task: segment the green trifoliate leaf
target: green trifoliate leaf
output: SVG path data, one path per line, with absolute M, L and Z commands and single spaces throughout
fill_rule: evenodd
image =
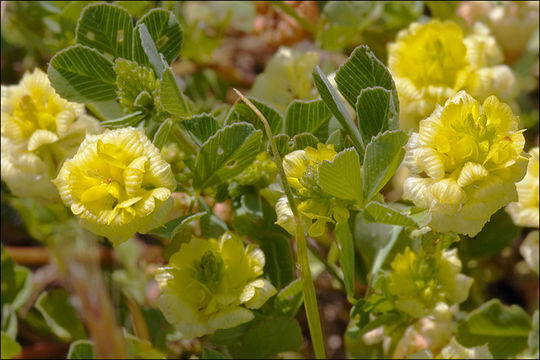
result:
M 336 119 L 351 138 L 355 148 L 362 158 L 365 150 L 365 145 L 358 129 L 351 116 L 341 95 L 338 91 L 329 81 L 326 76 L 318 66 L 316 66 L 312 74 L 314 82 L 321 97 Z
M 201 148 L 196 160 L 193 185 L 196 189 L 200 189 L 212 186 L 217 185 L 239 174 L 250 165 L 260 151 L 262 135 L 261 130 L 256 130 L 250 125 L 246 123 L 239 123 L 224 127 L 206 141 Z
M 116 99 L 116 86 L 115 81 L 116 77 L 113 67 L 113 63 L 108 59 L 97 51 L 88 47 L 80 45 L 76 45 L 59 52 L 51 59 L 48 70 L 48 75 L 52 85 L 60 96 L 70 101 L 79 102 L 97 102 Z
M 227 125 L 238 121 L 250 123 L 256 128 L 264 131 L 264 126 L 263 124 L 257 115 L 249 106 L 242 102 L 238 102 L 232 109 L 226 120 Z M 263 102 L 250 97 L 247 97 L 264 116 L 268 122 L 274 137 L 283 132 L 283 119 L 277 110 Z
M 198 114 L 189 119 L 182 120 L 182 126 L 188 131 L 201 146 L 205 142 L 220 129 L 220 125 L 218 121 L 211 115 L 205 114 Z
M 465 241 L 467 241 L 467 249 L 470 256 L 474 257 L 491 256 L 497 254 L 507 246 L 511 245 L 514 240 L 520 233 L 520 228 L 516 227 L 511 218 L 505 210 L 506 209 L 501 209 L 491 216 L 491 219 L 474 238 L 465 237 Z
M 332 114 L 325 104 L 322 100 L 304 101 L 296 100 L 290 104 L 287 110 L 287 114 L 285 120 L 285 133 L 292 137 L 301 133 L 311 133 L 319 139 L 323 141 L 328 138 L 328 123 Z
M 365 144 L 369 144 L 372 138 L 380 133 L 389 129 L 392 130 L 398 129 L 399 125 L 398 113 L 395 107 L 392 91 L 379 87 L 362 89 L 357 100 L 356 107 L 360 132 Z
M 182 216 L 172 220 L 159 227 L 149 231 L 148 234 L 161 236 L 168 239 L 172 239 L 176 234 L 180 232 L 191 222 L 199 219 L 207 213 L 205 212 L 200 212 L 195 214 Z
M 364 159 L 363 188 L 364 199 L 368 201 L 380 191 L 392 177 L 399 166 L 405 154 L 404 147 L 409 137 L 403 132 L 399 131 L 387 131 L 374 137 L 367 147 Z
M 393 209 L 387 204 L 384 204 L 376 201 L 372 201 L 365 206 L 364 216 L 367 221 L 388 224 L 394 225 L 409 226 L 417 226 L 416 222 L 412 218 Z
M 147 66 L 151 64 L 149 58 L 144 49 L 140 32 L 140 29 L 144 23 L 150 37 L 143 40 L 146 42 L 152 41 L 157 53 L 162 53 L 169 66 L 178 56 L 183 44 L 183 30 L 173 13 L 164 9 L 153 9 L 145 15 L 138 21 L 134 31 L 134 59 L 139 63 Z
M 319 166 L 318 184 L 325 192 L 340 199 L 347 200 L 353 200 L 358 204 L 363 204 L 362 193 L 362 176 L 359 158 L 357 152 L 350 148 L 339 153 L 332 162 L 324 161 Z
M 270 358 L 276 356 L 278 353 L 288 351 L 297 351 L 301 345 L 302 339 L 301 330 L 297 322 L 294 318 L 284 317 L 277 317 L 263 319 L 251 327 L 242 338 L 242 341 L 236 346 L 232 347 L 231 351 L 234 357 L 241 358 Z
M 36 307 L 43 316 L 47 324 L 56 336 L 66 341 L 86 338 L 85 330 L 75 310 L 69 301 L 69 294 L 63 290 L 51 290 L 53 291 L 42 293 L 36 301 Z
M 22 349 L 20 345 L 14 340 L 10 337 L 4 332 L 2 330 L 1 335 L 1 358 L 4 359 L 10 359 L 15 357 L 19 355 L 20 354 Z
M 302 133 L 294 136 L 289 142 L 289 146 L 291 150 L 291 151 L 298 150 L 302 150 L 309 146 L 316 148 L 318 143 L 319 143 L 319 139 L 312 134 L 310 133 Z
M 279 292 L 276 297 L 274 305 L 276 312 L 280 313 L 285 316 L 293 317 L 301 306 L 303 302 L 302 285 L 302 280 L 298 278 L 293 281 Z
M 191 115 L 191 113 L 183 95 L 179 88 L 173 72 L 170 67 L 166 67 L 162 73 L 159 89 L 159 96 L 160 104 L 164 110 L 179 117 L 187 117 Z
M 106 56 L 110 56 L 114 59 L 118 58 L 133 59 L 133 24 L 131 16 L 124 8 L 111 4 L 100 3 L 86 7 L 79 20 L 77 28 L 77 35 L 76 39 L 78 44 L 84 45 L 97 50 Z
M 398 97 L 394 82 L 388 70 L 380 60 L 376 58 L 372 51 L 366 46 L 358 46 L 344 64 L 340 68 L 336 74 L 336 82 L 339 90 L 351 106 L 355 107 L 357 103 L 357 99 L 363 89 L 375 87 L 381 87 L 391 91 L 394 104 L 393 108 L 396 113 L 399 113 Z
M 94 345 L 92 341 L 86 340 L 78 340 L 71 343 L 67 357 L 67 359 L 95 359 L 95 354 Z
M 487 343 L 490 351 L 495 358 L 507 358 L 517 354 L 523 350 L 527 346 L 529 334 L 531 330 L 531 320 L 525 311 L 517 305 L 505 306 L 497 299 L 493 299 L 472 312 L 459 324 L 456 335 L 458 342 L 465 347 L 476 347 Z

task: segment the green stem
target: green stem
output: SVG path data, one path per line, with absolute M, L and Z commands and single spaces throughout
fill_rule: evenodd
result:
M 296 238 L 298 262 L 297 267 L 299 270 L 303 285 L 303 294 L 306 313 L 312 341 L 316 359 L 325 359 L 326 357 L 316 296 L 314 285 L 309 266 L 307 247 L 307 242 L 302 224 L 292 191 L 286 179 L 281 157 L 274 141 L 270 127 L 265 117 L 248 99 L 241 94 L 238 90 L 233 89 L 238 95 L 257 115 L 263 123 L 272 149 L 282 185 L 289 202 L 290 207 L 296 223 Z
M 174 123 L 172 127 L 172 133 L 178 141 L 179 145 L 190 155 L 196 155 L 200 149 L 198 145 L 194 143 L 192 139 L 186 134 L 184 130 L 178 123 Z
M 339 276 L 339 275 L 333 267 L 328 262 L 318 251 L 313 245 L 308 242 L 307 246 L 312 255 L 316 257 L 325 267 L 327 271 L 335 280 L 339 282 L 343 289 L 346 289 L 345 284 L 343 278 Z

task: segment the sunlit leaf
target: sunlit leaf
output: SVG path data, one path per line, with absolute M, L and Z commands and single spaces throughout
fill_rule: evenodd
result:
M 220 130 L 206 141 L 201 148 L 196 160 L 193 186 L 198 189 L 201 189 L 219 184 L 239 174 L 251 164 L 260 150 L 261 145 L 262 133 L 260 130 L 256 130 L 250 125 L 246 123 L 236 123 L 238 124 L 229 125 Z

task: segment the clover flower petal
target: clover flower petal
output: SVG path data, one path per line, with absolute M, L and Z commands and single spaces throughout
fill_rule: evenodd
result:
M 507 210 L 510 213 L 515 224 L 519 226 L 532 227 L 539 228 L 539 147 L 535 147 L 530 152 L 531 157 L 530 157 L 525 177 L 521 181 L 516 184 L 519 200 L 508 205 Z
M 73 158 L 66 160 L 54 182 L 65 205 L 71 208 L 72 212 L 80 218 L 82 226 L 99 235 L 106 236 L 116 245 L 126 240 L 136 232 L 145 232 L 162 224 L 171 208 L 173 202 L 170 196 L 176 185 L 170 166 L 163 160 L 159 151 L 142 132 L 129 127 L 116 130 L 108 130 L 100 135 L 88 135 Z
M 67 101 L 59 96 L 51 85 L 46 74 L 39 69 L 35 69 L 32 73 L 26 73 L 18 85 L 8 86 L 2 86 L 1 117 L 1 176 L 14 195 L 22 197 L 30 197 L 43 201 L 54 201 L 59 199 L 57 190 L 50 180 L 55 177 L 63 161 L 74 154 L 87 133 L 95 134 L 101 132 L 100 124 L 93 118 L 85 114 L 83 105 Z
M 446 101 L 444 107 L 435 111 L 431 116 L 420 122 L 418 133 L 413 133 L 409 140 L 405 157 L 405 165 L 412 171 L 403 184 L 403 198 L 412 201 L 418 206 L 430 209 L 432 220 L 430 225 L 435 231 L 442 232 L 452 231 L 471 236 L 475 236 L 498 209 L 517 199 L 516 187 L 514 183 L 523 177 L 526 159 L 522 154 L 524 139 L 522 131 L 518 131 L 518 121 L 509 106 L 501 102 L 494 96 L 487 98 L 481 107 L 473 97 L 462 91 Z
M 178 252 L 171 256 L 169 265 L 159 269 L 156 277 L 162 291 L 159 301 L 159 306 L 168 321 L 175 325 L 185 338 L 191 338 L 213 333 L 218 329 L 231 328 L 251 320 L 254 316 L 250 309 L 258 309 L 272 296 L 277 292 L 270 282 L 262 278 L 264 263 L 264 253 L 252 245 L 245 246 L 239 238 L 229 233 L 225 233 L 218 240 L 193 238 L 189 243 L 184 243 Z
M 512 100 L 516 95 L 516 78 L 508 66 L 502 64 L 503 56 L 488 28 L 479 23 L 474 25 L 472 33 L 465 36 L 456 22 L 433 20 L 425 24 L 414 23 L 398 34 L 396 41 L 388 46 L 389 53 L 388 66 L 394 78 L 400 101 L 400 120 L 402 129 L 418 129 L 418 121 L 425 118 L 434 111 L 437 104 L 442 104 L 460 90 L 464 90 L 482 101 L 490 95 L 496 95 L 507 101 Z

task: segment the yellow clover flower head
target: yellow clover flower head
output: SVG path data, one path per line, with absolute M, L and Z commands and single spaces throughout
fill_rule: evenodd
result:
M 395 82 L 400 102 L 400 119 L 402 130 L 417 129 L 419 120 L 423 119 L 433 112 L 437 104 L 442 104 L 460 90 L 464 90 L 482 101 L 490 95 L 496 95 L 505 100 L 512 100 L 516 93 L 516 79 L 510 68 L 505 65 L 500 65 L 503 61 L 503 56 L 488 28 L 479 23 L 475 25 L 471 34 L 465 36 L 460 28 L 456 23 L 449 21 L 442 22 L 435 19 L 425 24 L 415 23 L 399 33 L 395 42 L 388 45 L 389 54 L 388 65 Z
M 431 116 L 419 123 L 419 132 L 411 135 L 408 143 L 404 163 L 412 172 L 403 184 L 403 198 L 414 202 L 417 206 L 430 209 L 432 219 L 430 225 L 433 230 L 439 232 L 452 231 L 474 237 L 498 209 L 517 199 L 515 182 L 523 177 L 527 158 L 521 155 L 525 141 L 522 132 L 518 130 L 518 120 L 508 105 L 500 102 L 495 96 L 487 97 L 481 108 L 477 101 L 462 90 L 446 102 L 444 108 L 438 107 Z
M 186 339 L 213 333 L 218 329 L 228 329 L 251 320 L 255 317 L 249 309 L 258 309 L 272 296 L 277 292 L 270 282 L 261 278 L 265 261 L 264 252 L 251 244 L 244 246 L 242 240 L 227 231 L 218 240 L 193 238 L 189 243 L 182 244 L 180 250 L 171 257 L 168 266 L 159 269 L 156 277 L 162 292 L 158 302 L 160 308 L 167 320 L 175 326 Z
M 72 212 L 80 218 L 82 226 L 96 234 L 108 237 L 116 246 L 128 239 L 136 232 L 148 231 L 162 224 L 171 209 L 173 202 L 170 196 L 177 185 L 169 165 L 161 156 L 160 152 L 150 141 L 143 132 L 129 127 L 115 130 L 108 130 L 100 135 L 88 135 L 73 158 L 66 160 L 54 182 L 65 205 L 70 207 Z
M 462 266 L 457 254 L 457 249 L 447 250 L 440 250 L 433 254 L 428 254 L 422 251 L 418 253 L 407 247 L 404 252 L 397 255 L 391 264 L 391 270 L 388 277 L 387 288 L 389 294 L 395 297 L 394 303 L 399 310 L 417 318 L 427 316 L 443 303 L 448 305 L 461 303 L 467 299 L 473 279 L 460 273 Z
M 70 102 L 60 97 L 51 85 L 47 75 L 39 69 L 35 69 L 32 73 L 26 73 L 18 85 L 1 86 L 1 175 L 13 194 L 22 197 L 30 197 L 46 201 L 52 201 L 58 199 L 58 192 L 50 180 L 55 176 L 64 160 L 74 154 L 87 133 L 95 134 L 101 132 L 100 124 L 93 118 L 85 114 L 84 105 Z
M 308 146 L 303 150 L 296 150 L 286 155 L 283 160 L 283 166 L 288 183 L 305 199 L 298 204 L 298 210 L 301 216 L 302 223 L 309 235 L 315 237 L 320 236 L 325 232 L 327 222 L 345 222 L 349 216 L 349 212 L 345 206 L 325 193 L 318 185 L 318 165 L 324 161 L 332 161 L 337 154 L 332 144 L 317 143 L 317 149 Z M 276 207 L 277 219 L 276 223 L 288 231 L 291 235 L 296 236 L 296 224 L 287 197 L 285 196 L 278 200 Z
M 519 226 L 539 228 L 539 147 L 535 147 L 530 152 L 531 157 L 530 157 L 525 177 L 521 181 L 516 184 L 519 200 L 519 201 L 508 204 L 507 211 L 510 213 L 515 224 Z
M 317 143 L 317 149 L 308 146 L 303 150 L 296 150 L 286 155 L 283 159 L 283 165 L 285 174 L 290 185 L 299 191 L 300 195 L 309 196 L 311 192 L 316 191 L 316 180 L 314 177 L 318 170 L 318 165 L 324 161 L 332 161 L 337 154 L 333 144 L 327 144 Z

